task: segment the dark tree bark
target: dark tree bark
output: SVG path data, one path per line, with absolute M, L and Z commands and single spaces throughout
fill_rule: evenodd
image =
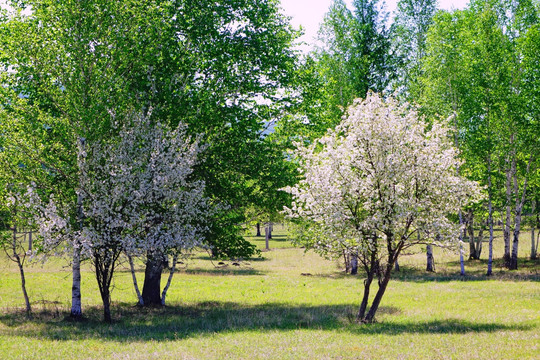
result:
M 106 249 L 98 249 L 94 251 L 93 260 L 95 268 L 97 282 L 102 300 L 104 309 L 104 322 L 111 322 L 112 320 L 110 308 L 111 299 L 110 292 L 110 286 L 113 278 L 116 262 L 121 252 L 118 249 L 112 248 Z
M 145 276 L 142 295 L 144 306 L 161 306 L 161 277 L 163 269 L 163 260 L 162 254 L 148 254 L 147 259 L 145 271 Z
M 366 279 L 364 281 L 364 291 L 362 300 L 360 308 L 358 313 L 357 318 L 360 322 L 365 316 L 366 311 L 369 298 L 370 288 L 371 285 L 373 280 L 373 273 L 370 273 Z
M 365 317 L 363 321 L 367 323 L 371 323 L 375 320 L 375 315 L 377 311 L 388 284 L 390 280 L 391 274 L 391 270 L 393 266 L 392 262 L 390 262 L 384 272 L 382 279 L 379 283 L 379 287 L 368 313 Z
M 256 224 L 256 235 L 257 237 L 261 237 L 262 235 L 261 236 L 260 224 L 258 221 Z
M 378 270 L 377 256 L 377 252 L 375 251 L 370 254 L 369 263 L 364 263 L 364 268 L 366 272 L 367 277 L 364 281 L 364 291 L 362 300 L 360 308 L 357 317 L 357 321 L 363 321 L 367 308 L 369 297 L 370 291 L 370 287 L 374 278 L 375 274 Z

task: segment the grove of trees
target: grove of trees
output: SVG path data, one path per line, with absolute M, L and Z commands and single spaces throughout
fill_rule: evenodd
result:
M 243 259 L 258 255 L 255 246 L 243 237 L 243 230 L 254 222 L 266 227 L 268 236 L 272 222 L 287 215 L 293 224 L 292 241 L 331 258 L 346 258 L 349 271 L 363 270 L 366 277 L 358 321 L 372 322 L 398 258 L 403 250 L 422 243 L 427 249 L 428 271 L 434 271 L 432 246 L 442 245 L 462 249 L 467 240 L 470 259 L 481 259 L 484 233 L 489 233 L 486 275 L 493 275 L 493 231 L 499 222 L 504 230 L 504 264 L 509 270 L 518 269 L 519 237 L 524 228 L 531 228 L 531 259 L 537 258 L 540 214 L 540 3 L 536 0 L 472 0 L 465 10 L 439 11 L 435 0 L 399 0 L 396 12 L 390 15 L 380 0 L 333 1 L 320 26 L 318 47 L 304 55 L 293 48 L 299 33 L 282 13 L 278 0 L 209 1 L 205 0 L 67 0 L 12 0 L 0 13 L 0 243 L 19 268 L 28 312 L 32 311 L 24 283 L 24 265 L 27 257 L 44 259 L 58 255 L 70 260 L 73 275 L 71 317 L 82 318 L 81 263 L 91 262 L 103 302 L 105 321 L 111 321 L 110 285 L 121 259 L 130 263 L 137 303 L 141 306 L 163 306 L 179 259 L 195 249 L 206 249 L 211 257 Z M 137 260 L 145 264 L 144 283 L 140 291 L 135 270 Z M 380 285 L 371 307 L 367 305 L 373 279 Z M 160 283 L 165 266 L 170 269 L 165 287 Z

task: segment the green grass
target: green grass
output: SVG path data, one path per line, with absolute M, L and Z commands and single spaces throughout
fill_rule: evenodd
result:
M 420 253 L 400 258 L 401 271 L 391 281 L 375 324 L 360 325 L 353 322 L 361 296 L 362 278 L 343 274 L 335 262 L 323 260 L 315 254 L 291 247 L 281 227 L 277 227 L 277 234 L 270 243 L 271 251 L 262 251 L 263 258 L 244 262 L 235 267 L 230 261 L 220 265 L 202 253 L 186 263 L 175 277 L 167 298 L 168 306 L 162 309 L 139 309 L 134 306 L 135 296 L 127 267 L 121 266 L 115 278 L 113 293 L 113 324 L 103 324 L 98 290 L 90 268 L 86 265 L 83 272 L 83 303 L 86 321 L 72 323 L 66 316 L 69 311 L 71 279 L 68 264 L 60 259 L 28 268 L 28 287 L 35 314 L 29 319 L 21 311 L 23 302 L 16 265 L 0 258 L 0 359 L 308 359 L 388 359 L 540 359 L 540 263 L 525 260 L 529 252 L 528 234 L 523 235 L 520 254 L 520 270 L 512 272 L 503 269 L 499 259 L 495 262 L 493 278 L 485 278 L 486 261 L 468 261 L 466 265 L 467 277 L 459 277 L 458 255 L 441 249 L 435 252 L 437 274 L 424 273 L 425 255 Z M 247 237 L 264 250 L 264 238 Z M 496 257 L 500 258 L 502 241 L 498 236 L 495 249 Z M 141 282 L 143 274 L 141 270 L 138 275 Z

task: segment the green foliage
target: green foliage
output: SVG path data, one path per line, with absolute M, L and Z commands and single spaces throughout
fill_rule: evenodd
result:
M 294 116 L 287 117 L 278 128 L 278 134 L 290 142 L 295 141 L 310 141 L 324 135 L 327 129 L 336 127 L 347 108 L 355 98 L 365 98 L 368 91 L 384 92 L 393 76 L 393 62 L 390 52 L 390 30 L 386 24 L 388 15 L 383 9 L 378 0 L 354 0 L 352 12 L 342 0 L 334 0 L 326 14 L 319 30 L 319 42 L 323 44 L 306 57 L 300 66 L 297 75 L 297 88 L 301 98 L 301 104 L 293 108 Z
M 205 181 L 207 194 L 239 215 L 244 213 L 244 208 L 255 203 L 266 202 L 266 207 L 279 208 L 283 197 L 276 194 L 286 176 L 280 177 L 284 170 L 283 154 L 273 141 L 265 139 L 263 135 L 266 126 L 280 118 L 285 111 L 287 98 L 282 95 L 292 82 L 296 56 L 290 47 L 297 34 L 288 24 L 288 19 L 280 14 L 277 0 L 244 0 L 225 3 L 205 0 L 193 1 L 156 1 L 130 0 L 115 2 L 100 0 L 60 3 L 48 0 L 35 0 L 13 5 L 32 6 L 32 16 L 15 15 L 5 19 L 0 31 L 10 36 L 2 36 L 2 66 L 15 70 L 4 74 L 4 81 L 15 96 L 23 95 L 28 103 L 54 121 L 54 125 L 40 120 L 35 123 L 36 129 L 47 125 L 55 135 L 54 142 L 63 145 L 62 151 L 55 151 L 48 163 L 65 170 L 62 188 L 67 202 L 74 206 L 78 167 L 75 153 L 81 137 L 91 143 L 113 133 L 112 118 L 122 122 L 126 113 L 152 107 L 154 117 L 175 127 L 180 122 L 187 123 L 192 136 L 202 134 L 202 142 L 209 145 L 195 176 Z M 225 221 L 233 232 L 238 225 Z M 9 103 L 4 96 L 2 103 Z
M 397 10 L 391 30 L 392 49 L 394 53 L 395 68 L 398 74 L 395 78 L 391 88 L 398 94 L 410 100 L 415 100 L 421 89 L 418 81 L 421 74 L 421 60 L 425 54 L 426 50 L 426 38 L 429 27 L 431 26 L 436 9 L 437 2 L 434 0 L 400 0 L 397 5 Z

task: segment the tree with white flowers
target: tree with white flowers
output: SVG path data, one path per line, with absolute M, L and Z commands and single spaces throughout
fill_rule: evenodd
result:
M 369 94 L 366 100 L 357 100 L 348 110 L 348 114 L 335 130 L 329 130 L 327 135 L 308 146 L 299 146 L 294 156 L 299 165 L 301 179 L 297 185 L 286 190 L 293 195 L 292 207 L 286 211 L 290 217 L 298 219 L 303 230 L 300 242 L 326 256 L 341 253 L 344 248 L 359 261 L 365 273 L 364 292 L 358 316 L 360 322 L 372 322 L 388 284 L 395 261 L 403 250 L 419 242 L 417 232 L 422 231 L 422 242 L 437 245 L 450 245 L 457 242 L 460 227 L 449 216 L 457 213 L 463 205 L 480 196 L 477 184 L 457 175 L 458 151 L 452 144 L 449 129 L 444 122 L 428 124 L 418 117 L 417 112 L 410 105 L 400 105 L 393 99 L 383 100 L 379 95 Z M 367 312 L 370 286 L 376 277 L 378 281 L 378 290 Z
M 78 191 L 82 196 L 82 230 L 74 233 L 68 228 L 68 222 L 62 220 L 61 210 L 54 208 L 53 201 L 45 209 L 40 232 L 49 247 L 55 247 L 60 240 L 75 239 L 70 243 L 75 246 L 80 245 L 82 255 L 89 258 L 93 264 L 104 307 L 104 321 L 111 321 L 110 306 L 110 286 L 119 256 L 123 253 L 133 256 L 149 256 L 157 253 L 161 254 L 172 253 L 173 257 L 202 243 L 204 230 L 203 222 L 209 211 L 204 193 L 204 183 L 190 179 L 198 155 L 204 147 L 186 136 L 184 124 L 173 130 L 164 125 L 151 121 L 150 115 L 132 114 L 120 122 L 112 113 L 112 122 L 123 124 L 117 130 L 119 134 L 79 149 L 81 187 Z

